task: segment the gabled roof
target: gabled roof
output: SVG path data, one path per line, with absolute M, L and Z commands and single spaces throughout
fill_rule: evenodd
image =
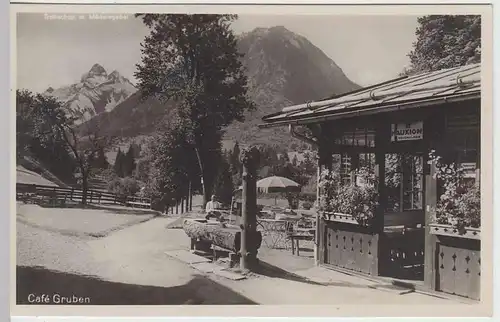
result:
M 479 99 L 481 95 L 481 64 L 472 64 L 464 66 L 423 73 L 411 76 L 405 76 L 348 93 L 330 99 L 286 107 L 279 112 L 265 116 L 261 127 L 318 122 L 328 119 L 333 119 L 365 114 L 374 114 L 402 108 L 423 107 L 446 102 L 459 101 L 471 99 Z

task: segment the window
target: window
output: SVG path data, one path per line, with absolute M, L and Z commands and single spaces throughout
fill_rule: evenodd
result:
M 446 127 L 446 142 L 448 147 L 452 147 L 454 162 L 467 163 L 477 162 L 479 153 L 480 139 L 480 128 L 478 115 L 473 114 L 469 115 L 460 115 L 448 116 Z
M 353 131 L 346 131 L 338 138 L 334 140 L 335 144 L 339 145 L 355 147 L 375 147 L 375 130 L 368 128 L 358 128 Z
M 347 154 L 342 154 L 341 157 L 340 171 L 341 179 L 341 184 L 345 186 L 352 184 L 351 179 L 351 175 L 352 165 L 351 167 L 352 157 Z
M 409 210 L 419 210 L 423 209 L 423 160 L 422 155 L 408 154 L 387 154 L 385 160 L 386 173 L 385 180 L 388 200 L 387 211 L 392 211 L 399 212 Z

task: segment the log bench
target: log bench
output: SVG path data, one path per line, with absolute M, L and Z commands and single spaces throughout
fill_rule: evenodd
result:
M 185 219 L 182 226 L 184 231 L 191 238 L 191 251 L 201 251 L 207 253 L 211 252 L 214 256 L 215 261 L 221 252 L 229 257 L 233 266 L 239 258 L 240 254 L 241 230 L 238 226 L 201 219 Z M 255 232 L 255 234 L 250 236 L 249 241 L 248 250 L 256 254 L 261 245 L 262 240 L 262 236 L 260 232 Z

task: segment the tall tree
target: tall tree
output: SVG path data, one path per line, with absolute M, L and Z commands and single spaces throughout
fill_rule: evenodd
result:
M 119 148 L 116 156 L 115 161 L 113 168 L 115 173 L 118 177 L 124 177 L 124 171 L 123 167 L 124 159 L 124 155 L 120 148 Z
M 481 16 L 477 15 L 430 15 L 418 18 L 418 26 L 416 30 L 417 41 L 413 43 L 413 49 L 408 55 L 411 64 L 409 68 L 402 72 L 404 74 L 411 74 L 421 72 L 430 71 L 459 66 L 480 62 L 481 58 Z
M 109 144 L 109 140 L 105 137 L 100 135 L 100 126 L 99 122 L 85 123 L 78 134 L 77 133 L 75 121 L 79 119 L 83 115 L 78 115 L 74 117 L 68 117 L 65 110 L 60 102 L 55 99 L 55 98 L 37 94 L 35 98 L 44 122 L 36 122 L 43 125 L 46 131 L 59 138 L 61 138 L 65 145 L 71 153 L 76 163 L 79 177 L 82 188 L 82 204 L 87 204 L 88 182 L 91 171 L 99 150 L 105 147 Z
M 97 156 L 95 161 L 93 167 L 97 169 L 107 169 L 109 165 L 103 147 L 100 147 L 97 153 Z
M 214 187 L 214 191 L 220 200 L 222 202 L 226 204 L 230 204 L 232 196 L 234 190 L 230 168 L 230 164 L 229 159 L 222 155 L 220 162 L 218 163 L 219 165 L 218 173 L 215 182 Z
M 133 145 L 131 144 L 126 154 L 124 154 L 123 159 L 122 165 L 123 167 L 123 174 L 125 177 L 130 176 L 132 176 L 133 172 L 134 171 L 136 167 L 135 154 L 135 150 Z
M 161 204 L 165 205 L 173 199 L 177 200 L 182 197 L 186 196 L 189 182 L 196 182 L 195 179 L 199 177 L 199 172 L 192 172 L 197 169 L 196 165 L 197 161 L 193 150 L 190 146 L 186 144 L 185 133 L 186 129 L 181 126 L 182 122 L 176 117 L 170 117 L 163 125 L 161 129 L 148 143 L 141 159 L 139 175 L 144 176 L 143 171 L 147 171 L 146 194 Z M 197 188 L 195 183 L 193 189 Z
M 178 116 L 185 130 L 186 144 L 194 150 L 201 176 L 204 204 L 208 199 L 214 178 L 210 174 L 215 172 L 211 166 L 217 154 L 225 127 L 235 120 L 243 121 L 244 111 L 255 107 L 247 98 L 247 81 L 237 48 L 237 40 L 229 25 L 238 17 L 233 15 L 199 14 L 192 15 L 180 14 L 138 14 L 150 31 L 150 35 L 146 37 L 142 46 L 142 62 L 137 66 L 138 70 L 135 75 L 138 79 L 141 92 L 145 97 L 153 95 L 165 100 L 175 99 L 179 102 L 176 107 Z
M 16 154 L 18 158 L 24 158 L 26 155 L 32 157 L 43 165 L 50 172 L 60 179 L 66 182 L 73 182 L 76 165 L 75 161 L 69 149 L 60 133 L 53 131 L 52 125 L 50 121 L 46 116 L 46 108 L 44 101 L 41 101 L 38 96 L 29 91 L 19 89 L 16 93 Z

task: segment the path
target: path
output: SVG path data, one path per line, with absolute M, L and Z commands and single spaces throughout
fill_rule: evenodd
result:
M 213 275 L 205 276 L 184 263 L 165 255 L 166 250 L 189 249 L 189 240 L 181 229 L 165 229 L 166 225 L 175 219 L 161 217 L 117 231 L 106 237 L 95 239 L 85 239 L 67 236 L 18 223 L 18 232 L 17 241 L 18 251 L 17 266 L 41 266 L 48 269 L 77 274 L 69 276 L 44 276 L 45 272 L 22 271 L 27 286 L 29 278 L 31 287 L 47 292 L 47 285 L 51 279 L 56 286 L 61 279 L 67 279 L 67 285 L 73 286 L 73 293 L 90 294 L 93 300 L 102 304 L 175 304 L 192 303 L 215 304 L 249 304 L 253 303 L 266 304 L 422 304 L 457 304 L 454 302 L 416 293 L 402 295 L 392 290 L 373 289 L 371 283 L 363 279 L 314 267 L 306 263 L 295 267 L 295 277 L 285 276 L 278 274 L 255 275 L 241 281 L 234 281 Z M 95 276 L 107 281 L 85 280 L 80 288 L 75 288 L 78 283 L 78 277 L 85 276 Z M 261 258 L 265 260 L 279 257 L 271 251 L 262 251 Z M 20 297 L 26 296 L 30 290 L 25 286 Z M 127 295 L 118 295 L 123 289 L 127 289 Z M 107 286 L 99 288 L 99 283 Z

